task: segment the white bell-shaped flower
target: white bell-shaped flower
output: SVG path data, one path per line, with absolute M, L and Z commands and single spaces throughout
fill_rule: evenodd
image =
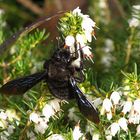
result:
M 120 99 L 121 99 L 120 94 L 121 93 L 115 91 L 111 94 L 110 98 L 113 102 L 115 106 L 116 105 L 118 104 Z
M 46 139 L 48 140 L 65 140 L 62 135 L 58 134 L 55 134 L 51 135 L 51 136 Z
M 133 104 L 134 107 L 134 110 L 140 114 L 140 99 L 136 99 L 134 102 L 134 106 Z
M 79 138 L 84 134 L 82 133 L 81 132 L 79 125 L 78 125 L 76 126 L 75 127 L 73 131 L 73 139 L 75 140 L 79 140 Z
M 113 135 L 114 137 L 117 133 L 118 132 L 120 131 L 120 127 L 118 123 L 115 122 L 111 124 L 111 129 L 110 129 L 112 137 Z
M 99 133 L 95 133 L 95 131 L 92 136 L 92 140 L 100 140 L 100 136 Z
M 7 115 L 4 111 L 1 111 L 0 114 L 0 119 L 6 120 L 8 116 Z
M 80 16 L 84 15 L 81 13 L 81 9 L 78 7 L 71 12 L 75 15 L 76 15 L 76 14 Z
M 39 115 L 37 113 L 33 112 L 32 112 L 29 117 L 29 120 L 35 123 L 38 123 L 39 119 Z
M 108 112 L 107 113 L 107 119 L 110 120 L 112 119 L 112 112 L 110 111 Z
M 44 134 L 46 130 L 48 127 L 48 125 L 46 119 L 42 118 L 39 118 L 39 120 L 38 124 L 35 124 L 35 131 L 38 133 Z
M 132 107 L 132 102 L 130 101 L 126 101 L 124 104 L 122 112 L 125 114 L 128 112 L 130 112 Z
M 82 46 L 82 50 L 84 57 L 92 57 L 92 52 L 90 51 L 91 49 L 92 48 L 88 46 L 84 46 L 83 48 Z
M 136 135 L 140 135 L 140 125 L 138 125 L 136 129 L 137 132 Z
M 103 106 L 106 111 L 106 112 L 110 112 L 112 107 L 112 104 L 110 99 L 106 98 L 103 100 Z
M 60 100 L 56 98 L 56 99 L 50 101 L 49 103 L 56 112 L 60 111 L 60 103 L 59 105 L 60 101 Z
M 95 22 L 91 19 L 92 18 L 87 17 L 83 18 L 82 24 L 82 28 L 85 30 L 86 30 L 90 32 L 92 32 L 93 28 L 94 26 L 95 28 Z
M 107 135 L 106 138 L 106 140 L 112 140 L 112 135 Z
M 52 106 L 48 104 L 46 104 L 43 109 L 42 112 L 43 115 L 48 119 L 55 114 L 55 112 Z
M 140 23 L 138 19 L 133 17 L 132 19 L 128 20 L 129 26 L 129 27 L 133 28 L 131 27 L 138 27 Z
M 79 45 L 82 46 L 82 47 L 86 45 L 87 41 L 86 37 L 82 34 L 77 34 L 76 37 L 76 41 L 81 44 Z
M 65 39 L 65 44 L 68 46 L 73 46 L 75 42 L 75 38 L 71 35 L 68 35 Z
M 129 130 L 128 129 L 127 124 L 128 126 L 127 122 L 127 119 L 126 119 L 123 117 L 119 119 L 118 122 L 119 126 L 125 131 Z

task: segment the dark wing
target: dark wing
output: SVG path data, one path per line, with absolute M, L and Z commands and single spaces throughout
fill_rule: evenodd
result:
M 44 17 L 38 20 L 30 25 L 26 27 L 20 31 L 16 33 L 11 37 L 5 41 L 0 45 L 0 55 L 2 55 L 5 51 L 6 53 L 6 50 L 10 47 L 20 38 L 30 32 L 44 23 L 52 19 L 53 18 L 54 18 L 64 13 L 65 12 L 61 12 L 57 13 L 57 14 L 50 17 L 46 16 L 48 17 Z
M 43 72 L 36 73 L 28 76 L 23 77 L 10 81 L 3 85 L 0 89 L 0 93 L 9 94 L 7 95 L 14 94 L 23 94 L 28 90 L 30 89 L 39 82 L 44 79 L 47 78 L 47 74 L 44 70 Z
M 72 90 L 75 94 L 75 97 L 80 111 L 86 118 L 93 122 L 97 124 L 100 122 L 99 118 L 99 114 L 96 108 L 86 97 L 81 91 L 77 85 L 76 84 L 75 80 L 74 80 L 72 77 L 70 81 Z

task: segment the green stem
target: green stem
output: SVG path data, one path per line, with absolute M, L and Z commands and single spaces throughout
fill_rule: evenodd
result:
M 29 126 L 30 128 L 31 122 L 30 120 L 27 120 L 25 127 L 23 129 L 20 134 L 19 139 L 20 140 L 26 140 L 26 134 L 28 130 Z M 42 94 L 38 101 L 35 107 L 29 115 L 33 112 L 38 109 L 39 105 L 43 100 L 44 102 L 44 97 Z
M 128 40 L 128 43 L 126 53 L 125 64 L 126 66 L 129 62 L 131 54 L 132 48 L 132 46 L 133 42 L 132 44 L 133 39 L 134 29 L 132 27 L 131 32 L 131 34 Z

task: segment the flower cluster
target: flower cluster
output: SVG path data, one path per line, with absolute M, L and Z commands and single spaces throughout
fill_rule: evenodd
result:
M 84 58 L 91 59 L 92 57 L 91 49 L 87 44 L 92 41 L 92 36 L 94 36 L 94 32 L 95 22 L 88 16 L 90 15 L 85 15 L 81 13 L 81 11 L 79 8 L 79 7 L 70 12 L 71 13 L 66 13 L 66 16 L 60 20 L 60 27 L 59 29 L 62 35 L 65 40 L 65 47 L 69 47 L 72 54 L 73 53 L 76 51 L 74 46 L 75 46 L 76 43 L 77 48 L 76 48 L 78 52 L 78 50 L 82 50 Z M 79 60 L 80 62 L 80 56 L 79 59 L 75 60 L 77 61 L 72 64 L 74 65 L 78 64 Z
M 114 44 L 113 40 L 112 40 L 109 38 L 107 38 L 104 43 L 104 46 L 99 50 L 102 57 L 101 58 L 101 64 L 104 65 L 104 71 L 106 71 L 107 72 L 111 66 L 112 62 L 115 62 L 115 58 L 112 54 L 114 51 Z
M 42 112 L 43 113 L 39 112 L 32 112 L 29 117 L 29 120 L 34 123 L 34 130 L 37 134 L 38 133 L 44 134 L 48 127 L 48 124 L 50 117 L 54 116 L 56 112 L 60 111 L 60 101 L 59 99 L 55 99 L 53 100 L 52 100 L 47 104 L 43 107 Z M 29 136 L 28 134 L 27 136 Z
M 129 97 L 129 94 L 126 95 L 126 93 L 122 91 L 114 91 L 110 96 L 110 98 L 105 98 L 103 101 L 101 109 L 101 114 L 102 116 L 106 116 L 108 121 L 112 122 L 111 123 L 109 127 L 107 127 L 106 132 L 105 130 L 107 140 L 108 139 L 112 139 L 112 137 L 117 136 L 115 135 L 119 133 L 122 131 L 126 133 L 128 135 L 129 126 L 133 125 L 131 124 L 138 126 L 136 127 L 137 135 L 139 135 L 140 133 L 140 126 L 139 128 L 140 120 L 140 98 L 138 98 L 134 100 L 133 98 Z
M 83 132 L 82 134 L 79 126 L 79 125 L 80 124 L 76 125 L 73 131 L 73 138 L 74 140 L 78 140 L 83 136 Z
M 3 140 L 9 140 L 7 139 L 11 137 L 10 136 L 14 133 L 15 125 L 16 122 L 16 125 L 19 125 L 20 117 L 17 115 L 15 110 L 13 109 L 7 109 L 6 111 L 2 110 L 0 110 L 0 131 L 1 129 L 0 135 L 0 139 Z
M 140 27 L 140 22 L 139 18 L 140 14 L 140 5 L 133 5 L 132 10 L 132 18 L 128 20 L 129 26 L 129 27 L 133 28 L 131 27 L 137 28 L 135 27 Z

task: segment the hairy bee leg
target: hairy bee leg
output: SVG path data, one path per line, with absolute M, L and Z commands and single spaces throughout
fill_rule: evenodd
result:
M 80 112 L 89 120 L 97 124 L 100 122 L 99 118 L 99 114 L 96 108 L 86 97 L 79 88 L 76 83 L 74 79 L 72 78 L 70 78 L 70 82 L 73 93 L 74 91 L 75 96 Z
M 78 76 L 74 76 L 75 81 L 79 83 L 81 83 L 85 81 L 85 77 L 81 69 L 79 72 L 79 75 Z

